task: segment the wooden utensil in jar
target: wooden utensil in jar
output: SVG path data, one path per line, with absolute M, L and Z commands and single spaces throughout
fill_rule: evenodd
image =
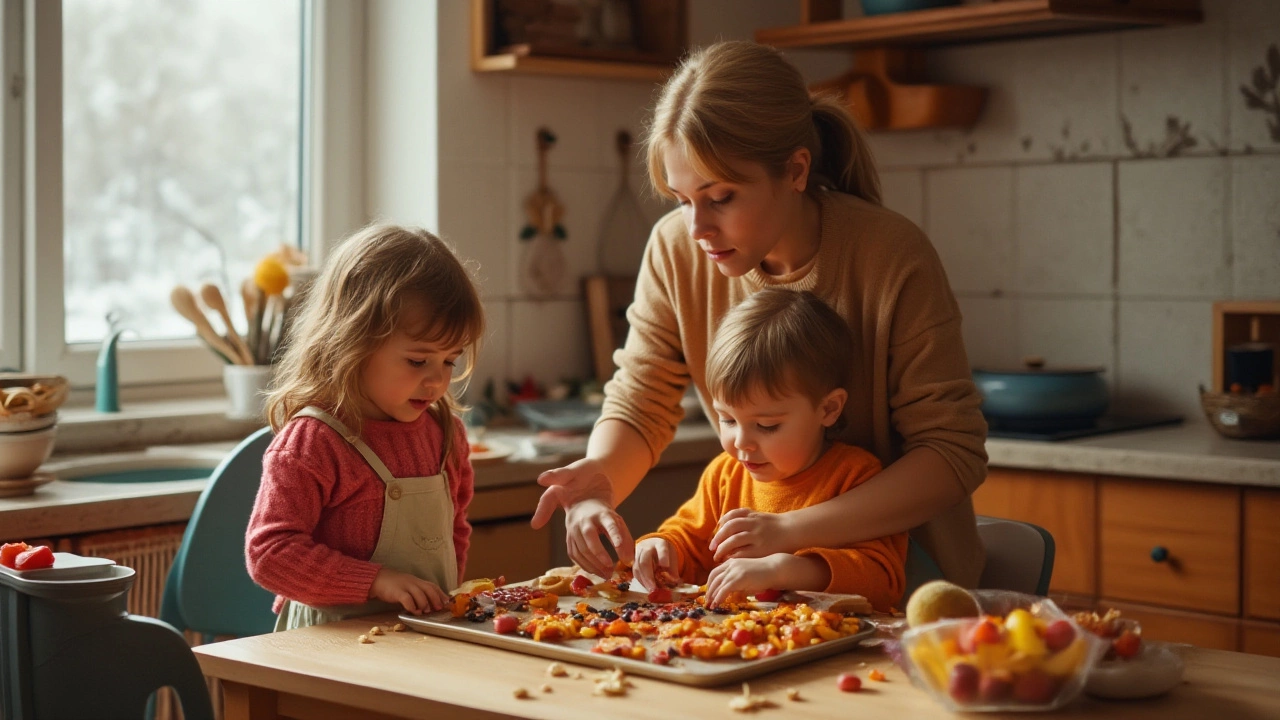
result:
M 238 360 L 237 364 L 254 365 L 252 354 L 244 341 L 234 327 L 223 296 L 218 287 L 210 283 L 206 283 L 200 287 L 200 297 L 206 306 L 218 313 L 221 317 L 227 329 L 226 336 L 237 352 Z
M 209 346 L 233 363 L 238 356 L 237 351 L 217 334 L 200 308 L 193 293 L 187 287 L 179 285 L 175 287 L 171 293 L 171 302 L 174 308 L 185 318 L 192 322 L 195 326 L 197 333 Z

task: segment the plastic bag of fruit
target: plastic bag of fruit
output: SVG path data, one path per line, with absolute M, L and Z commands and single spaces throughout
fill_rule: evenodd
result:
M 887 649 L 915 683 L 952 711 L 1038 711 L 1060 708 L 1079 695 L 1093 666 L 1105 652 L 1108 643 L 1083 629 L 1053 602 L 1041 597 L 1003 591 L 973 591 L 983 615 L 975 618 L 946 619 L 909 629 Z

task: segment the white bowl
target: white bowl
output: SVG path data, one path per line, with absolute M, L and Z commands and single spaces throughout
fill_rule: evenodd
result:
M 14 433 L 0 433 L 0 479 L 19 479 L 28 478 L 51 456 L 58 426 L 54 425 L 43 429 Z

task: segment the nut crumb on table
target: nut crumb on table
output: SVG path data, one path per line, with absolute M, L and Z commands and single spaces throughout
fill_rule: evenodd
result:
M 531 696 L 529 692 L 526 688 L 521 687 L 514 689 L 513 694 L 514 698 L 519 699 L 529 699 Z
M 368 634 L 371 636 L 379 636 L 384 634 L 382 627 L 378 626 L 373 626 L 370 630 Z
M 373 640 L 369 638 L 369 636 L 365 634 L 361 634 L 358 638 L 358 642 L 362 644 L 372 644 Z
M 563 677 L 568 675 L 568 671 L 561 663 L 553 662 L 547 667 L 546 674 L 552 677 Z
M 619 667 L 612 670 L 601 673 L 594 679 L 595 687 L 592 694 L 610 696 L 618 696 L 625 695 L 628 687 L 634 687 L 634 683 L 630 682 L 623 671 Z
M 407 629 L 404 623 L 398 622 L 391 627 L 393 632 L 401 632 Z
M 761 695 L 751 695 L 749 688 L 749 684 L 743 682 L 743 695 L 732 698 L 729 702 L 729 708 L 737 712 L 754 712 L 760 709 L 773 707 L 776 705 L 766 697 Z
M 787 688 L 785 692 L 787 699 L 791 701 L 801 701 L 800 691 L 796 688 L 792 687 L 793 688 Z
M 540 687 L 540 691 L 544 693 L 550 693 L 554 691 L 551 685 L 545 683 Z

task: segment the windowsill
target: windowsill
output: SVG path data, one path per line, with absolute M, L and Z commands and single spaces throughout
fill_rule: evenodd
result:
M 122 402 L 122 411 L 114 413 L 101 413 L 90 407 L 65 407 L 59 410 L 58 428 L 55 452 L 57 456 L 127 450 L 159 445 L 192 444 L 243 439 L 263 424 L 231 420 L 226 415 L 229 404 L 225 397 L 159 400 Z

